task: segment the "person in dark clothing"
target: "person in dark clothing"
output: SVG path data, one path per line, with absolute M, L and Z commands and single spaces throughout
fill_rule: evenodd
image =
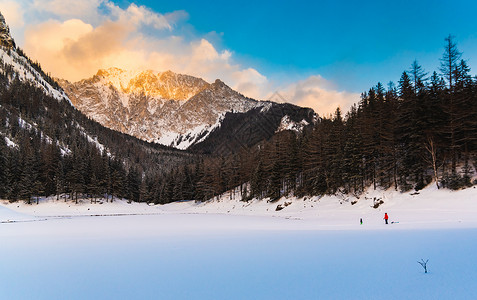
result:
M 384 216 L 385 224 L 388 224 L 388 220 L 389 218 L 387 213 L 386 212 Z
M 363 222 L 362 218 L 360 218 L 360 219 L 360 223 L 362 226 Z

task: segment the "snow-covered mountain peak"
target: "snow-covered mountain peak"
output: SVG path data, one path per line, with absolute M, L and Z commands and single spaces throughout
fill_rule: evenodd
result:
M 214 83 L 215 86 L 220 87 L 227 86 L 224 82 L 219 79 L 216 79 Z
M 149 96 L 163 99 L 183 101 L 187 100 L 210 85 L 203 80 L 192 76 L 175 73 L 171 71 L 161 72 L 157 72 L 150 70 L 123 70 L 118 68 L 100 69 L 90 80 L 99 83 L 104 86 L 112 86 L 118 91 L 127 94 L 132 94 Z
M 99 69 L 96 74 L 96 76 L 101 77 L 105 77 L 118 76 L 124 72 L 123 70 L 115 67 L 110 67 L 112 68 L 104 69 Z
M 178 74 L 171 71 L 157 72 L 150 70 L 129 71 L 116 68 L 100 69 L 92 78 L 73 83 L 63 80 L 57 80 L 68 94 L 76 107 L 90 117 L 96 120 L 105 126 L 137 137 L 144 140 L 184 149 L 205 138 L 213 129 L 218 127 L 226 112 L 245 112 L 253 108 L 262 106 L 264 103 L 246 97 L 230 88 L 219 79 L 210 84 L 202 79 L 187 75 Z
M 171 71 L 172 70 L 168 70 L 166 71 L 161 73 L 161 76 L 168 77 L 172 77 L 176 75 L 177 74 Z
M 221 127 L 227 113 L 245 113 L 258 107 L 261 113 L 270 108 L 273 103 L 255 100 L 246 97 L 228 86 L 218 78 L 212 85 L 197 77 L 175 73 L 169 70 L 164 72 L 157 72 L 150 70 L 127 71 L 117 68 L 101 69 L 91 78 L 72 83 L 62 80 L 58 81 L 65 90 L 77 108 L 106 127 L 129 134 L 144 140 L 178 148 L 185 149 L 207 139 L 211 132 Z M 271 133 L 277 129 L 273 128 Z

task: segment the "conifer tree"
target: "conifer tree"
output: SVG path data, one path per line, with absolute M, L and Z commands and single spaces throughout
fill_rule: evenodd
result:
M 462 54 L 458 49 L 456 44 L 454 41 L 454 36 L 448 35 L 445 39 L 444 50 L 443 57 L 442 55 L 440 69 L 441 73 L 447 81 L 449 89 L 452 90 L 454 86 L 456 78 L 455 79 L 455 74 L 457 67 L 459 61 L 462 55 Z
M 462 55 L 462 53 L 458 50 L 453 36 L 450 35 L 445 38 L 444 52 L 442 57 L 440 70 L 444 78 L 446 78 L 448 85 L 447 93 L 445 95 L 445 111 L 448 116 L 447 134 L 450 144 L 450 148 L 451 168 L 452 174 L 455 174 L 457 162 L 457 151 L 458 145 L 456 141 L 456 133 L 458 125 L 457 119 L 458 117 L 458 105 L 455 96 L 455 84 L 457 80 L 456 76 L 458 75 L 457 67 Z
M 127 184 L 126 191 L 126 197 L 131 201 L 139 201 L 140 195 L 141 176 L 137 170 L 138 169 L 132 168 L 131 168 L 128 173 L 126 183 Z
M 251 177 L 250 184 L 251 182 L 251 195 L 260 199 L 263 197 L 263 193 L 265 192 L 265 181 L 264 183 L 265 175 L 265 171 L 264 169 L 262 160 L 260 159 Z
M 6 193 L 6 189 L 7 179 L 6 175 L 7 161 L 6 163 L 7 157 L 7 153 L 8 149 L 4 138 L 0 136 L 0 198 L 4 198 Z
M 6 161 L 5 176 L 6 177 L 5 192 L 6 198 L 10 200 L 10 201 L 14 201 L 18 200 L 19 194 L 19 190 L 20 186 L 19 184 L 22 170 L 20 166 L 19 156 L 17 151 L 13 150 L 14 151 L 9 151 L 7 157 Z

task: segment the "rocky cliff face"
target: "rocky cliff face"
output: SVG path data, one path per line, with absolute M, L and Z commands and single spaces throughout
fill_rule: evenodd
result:
M 10 34 L 9 27 L 6 23 L 4 16 L 0 13 L 0 45 L 7 48 L 12 49 L 10 48 L 15 48 L 15 44 L 13 39 Z
M 206 138 L 213 129 L 220 125 L 220 121 L 227 112 L 245 112 L 253 108 L 265 106 L 270 104 L 247 98 L 230 88 L 219 80 L 210 84 L 201 79 L 186 75 L 177 74 L 170 71 L 159 73 L 155 73 L 151 71 L 135 72 L 126 71 L 116 68 L 105 70 L 99 70 L 96 75 L 91 78 L 74 83 L 63 80 L 57 80 L 70 98 L 74 106 L 89 116 L 105 126 L 134 136 L 144 140 L 184 149 Z

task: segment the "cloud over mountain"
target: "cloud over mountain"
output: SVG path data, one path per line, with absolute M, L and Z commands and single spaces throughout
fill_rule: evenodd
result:
M 318 75 L 319 76 L 311 76 L 303 80 L 290 84 L 282 93 L 285 95 L 286 99 L 294 99 L 294 103 L 300 106 L 313 108 L 321 114 L 329 114 L 334 112 L 338 106 L 340 107 L 342 112 L 347 112 L 353 104 L 359 100 L 359 94 L 342 91 L 337 91 L 331 82 Z
M 284 91 L 280 86 L 285 86 L 288 100 L 294 103 L 314 108 L 320 114 L 332 112 L 336 107 L 328 108 L 335 103 L 347 107 L 341 101 L 349 102 L 349 98 L 355 95 L 323 88 L 314 76 L 297 82 L 278 83 L 252 66 L 239 63 L 233 50 L 218 48 L 207 35 L 191 34 L 183 34 L 182 27 L 192 26 L 187 23 L 188 13 L 182 10 L 165 13 L 158 13 L 146 7 L 132 3 L 126 7 L 121 7 L 109 0 L 87 0 L 83 1 L 65 0 L 22 0 L 15 2 L 0 0 L 0 9 L 9 8 L 10 18 L 15 18 L 15 30 L 24 32 L 19 43 L 31 57 L 40 62 L 44 69 L 56 77 L 60 77 L 72 81 L 88 78 L 101 69 L 116 67 L 129 70 L 148 69 L 159 71 L 171 70 L 175 72 L 196 76 L 212 82 L 218 77 L 233 88 L 250 97 L 258 99 L 266 99 L 276 91 Z

